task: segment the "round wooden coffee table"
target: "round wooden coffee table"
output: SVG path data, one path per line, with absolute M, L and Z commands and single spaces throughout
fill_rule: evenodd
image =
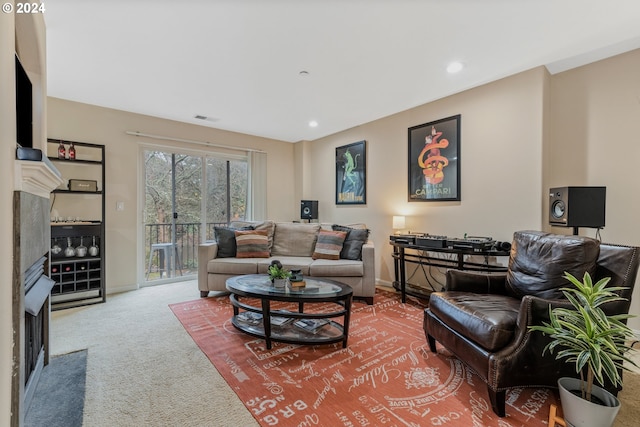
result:
M 298 289 L 289 287 L 275 288 L 267 275 L 243 275 L 230 278 L 226 281 L 226 287 L 231 293 L 230 298 L 234 312 L 232 323 L 237 329 L 247 334 L 265 339 L 267 349 L 271 349 L 272 341 L 299 344 L 311 345 L 341 342 L 344 349 L 347 345 L 350 313 L 353 291 L 350 286 L 333 280 L 305 277 L 306 287 Z M 332 303 L 336 305 L 336 310 L 309 313 L 304 311 L 305 304 L 317 304 L 319 303 Z M 297 304 L 297 311 L 271 310 L 271 301 L 293 302 Z M 247 298 L 259 299 L 261 303 L 259 307 L 243 301 Z M 343 318 L 342 324 L 330 319 Z

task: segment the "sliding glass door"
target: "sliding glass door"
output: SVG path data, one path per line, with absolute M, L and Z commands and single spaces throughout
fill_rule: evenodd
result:
M 221 224 L 225 225 L 233 221 L 243 220 L 247 219 L 247 193 L 248 189 L 247 180 L 248 176 L 247 161 L 208 157 L 206 161 L 206 192 L 205 207 L 207 228 L 204 238 L 210 241 L 214 239 L 214 226 Z
M 198 246 L 203 240 L 214 240 L 214 225 L 225 224 L 235 219 L 244 219 L 247 205 L 247 160 L 212 156 L 204 153 L 187 153 L 163 151 L 149 149 L 143 151 L 144 161 L 144 212 L 144 284 L 153 284 L 193 278 L 197 275 L 197 256 Z

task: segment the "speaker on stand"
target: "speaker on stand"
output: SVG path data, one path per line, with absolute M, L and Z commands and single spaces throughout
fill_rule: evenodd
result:
M 300 215 L 301 219 L 307 219 L 310 223 L 312 219 L 318 219 L 318 200 L 301 200 L 301 208 Z
M 579 227 L 597 228 L 601 228 L 605 226 L 605 213 L 606 187 L 560 187 L 556 188 L 551 188 L 549 192 L 549 225 L 556 226 L 573 227 L 573 234 L 577 236 Z

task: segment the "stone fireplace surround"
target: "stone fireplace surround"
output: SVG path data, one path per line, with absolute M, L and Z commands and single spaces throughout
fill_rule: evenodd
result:
M 48 363 L 49 337 L 48 330 L 50 314 L 50 301 L 49 294 L 51 281 L 47 279 L 49 275 L 50 223 L 50 192 L 63 182 L 58 171 L 46 159 L 42 161 L 15 160 L 15 181 L 13 208 L 14 223 L 13 228 L 14 252 L 13 256 L 12 311 L 13 332 L 11 426 L 22 426 L 29 401 L 37 384 L 39 372 Z M 41 338 L 35 339 L 39 348 L 34 356 L 26 346 L 32 342 L 32 332 L 27 332 L 27 325 L 32 324 L 37 321 L 39 325 L 34 328 Z M 25 287 L 34 270 L 39 271 L 44 280 L 36 280 L 26 297 Z

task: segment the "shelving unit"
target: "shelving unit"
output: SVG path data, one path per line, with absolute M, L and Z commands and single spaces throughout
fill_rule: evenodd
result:
M 61 294 L 73 292 L 80 292 L 101 289 L 101 270 L 99 258 L 89 258 L 91 259 L 69 261 L 57 264 L 52 267 L 52 277 L 56 284 L 51 294 Z
M 49 158 L 60 171 L 65 181 L 63 187 L 55 189 L 51 194 L 51 277 L 56 283 L 52 290 L 52 310 L 57 310 L 85 305 L 106 302 L 105 261 L 105 145 L 55 139 L 48 139 L 48 153 L 57 153 L 57 148 L 60 143 L 64 144 L 67 150 L 72 142 L 76 150 L 76 159 L 61 159 L 53 156 Z M 79 190 L 71 190 L 68 183 L 71 178 L 96 183 L 96 191 Z M 82 246 L 86 249 L 84 254 L 69 250 L 65 251 L 68 247 L 77 248 Z M 53 248 L 60 247 L 58 254 Z

